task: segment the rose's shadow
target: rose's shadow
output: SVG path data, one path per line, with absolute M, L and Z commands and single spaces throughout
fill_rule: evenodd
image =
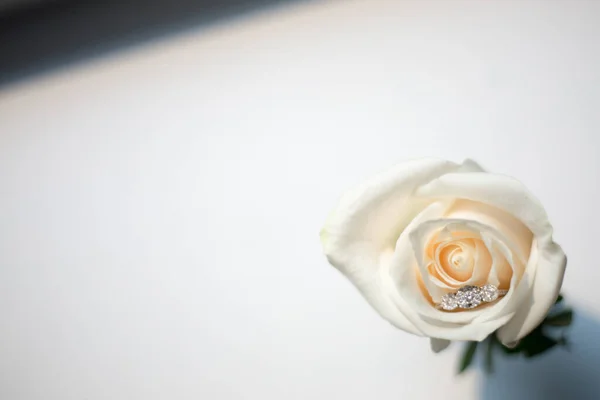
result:
M 570 350 L 558 349 L 530 360 L 519 357 L 509 359 L 499 352 L 495 354 L 495 372 L 490 377 L 482 373 L 481 398 L 485 400 L 519 400 L 523 399 L 532 400 L 575 399 L 579 400 L 590 399 L 600 399 L 600 321 L 580 311 L 575 310 L 575 319 L 568 331 Z

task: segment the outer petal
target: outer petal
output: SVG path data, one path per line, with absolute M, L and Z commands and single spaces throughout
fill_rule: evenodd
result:
M 321 240 L 328 256 L 327 250 L 332 247 L 346 247 L 357 241 L 367 241 L 378 248 L 385 247 L 395 242 L 405 226 L 431 201 L 424 199 L 418 200 L 412 195 L 416 188 L 446 173 L 456 171 L 459 166 L 449 161 L 434 159 L 421 159 L 400 164 L 391 169 L 376 176 L 344 194 L 335 210 L 328 219 L 325 226 L 321 232 Z
M 558 297 L 562 283 L 567 261 L 566 257 L 560 246 L 553 242 L 548 242 L 532 249 L 529 263 L 537 266 L 533 283 L 533 288 L 513 318 L 504 326 L 498 330 L 497 335 L 501 342 L 509 347 L 528 334 L 540 324 Z
M 413 193 L 420 186 L 448 172 L 461 171 L 461 166 L 448 161 L 433 159 L 422 159 L 401 164 L 364 183 L 343 196 L 337 208 L 328 219 L 320 235 L 324 252 L 331 264 L 342 272 L 359 290 L 370 304 L 386 319 L 399 328 L 415 334 L 422 334 L 406 317 L 390 298 L 389 292 L 394 286 L 389 284 L 389 275 L 381 273 L 393 254 L 396 241 L 400 234 L 415 216 L 429 204 L 429 200 L 415 199 Z M 479 170 L 475 164 L 468 162 L 462 170 Z
M 526 225 L 539 240 L 551 236 L 552 228 L 548 220 L 546 212 L 541 204 L 521 182 L 507 176 L 487 173 L 473 173 L 467 174 L 449 173 L 434 180 L 418 189 L 416 194 L 425 198 L 461 198 L 480 202 L 491 205 L 512 214 Z

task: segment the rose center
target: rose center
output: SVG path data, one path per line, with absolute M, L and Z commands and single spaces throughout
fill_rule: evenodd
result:
M 461 269 L 465 268 L 467 259 L 462 251 L 463 250 L 457 249 L 452 252 L 450 256 L 450 263 L 453 267 L 457 269 Z
M 449 242 L 439 244 L 436 263 L 441 270 L 442 274 L 459 281 L 465 281 L 470 277 L 473 271 L 474 263 L 474 248 L 466 241 L 457 241 Z

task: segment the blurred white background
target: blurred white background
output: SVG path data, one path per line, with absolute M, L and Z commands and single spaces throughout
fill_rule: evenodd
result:
M 489 390 L 479 370 L 455 377 L 459 345 L 438 356 L 430 353 L 428 341 L 393 329 L 372 310 L 353 287 L 322 256 L 317 232 L 343 190 L 377 171 L 409 158 L 436 156 L 458 161 L 471 156 L 490 170 L 518 177 L 543 201 L 555 227 L 555 236 L 570 258 L 563 292 L 589 323 L 576 332 L 572 353 L 557 350 L 558 356 L 600 371 L 600 349 L 593 342 L 600 316 L 599 272 L 594 239 L 600 235 L 598 133 L 600 126 L 600 1 L 366 1 L 299 2 L 165 38 L 1 89 L 0 93 L 0 398 L 9 400 L 126 399 L 492 399 L 499 391 Z M 544 376 L 509 398 L 547 398 L 552 377 Z M 587 395 L 598 387 L 593 378 L 578 385 L 593 385 Z M 532 371 L 545 363 L 542 359 L 528 366 Z

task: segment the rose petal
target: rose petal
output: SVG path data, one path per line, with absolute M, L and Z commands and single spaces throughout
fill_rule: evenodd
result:
M 528 334 L 540 324 L 545 317 L 557 298 L 561 287 L 567 260 L 562 248 L 551 240 L 533 247 L 524 278 L 532 279 L 533 283 L 531 290 L 526 291 L 525 296 L 514 318 L 497 331 L 497 335 L 500 341 L 506 345 L 511 345 Z M 536 266 L 535 275 L 530 277 L 527 273 L 531 265 Z
M 492 266 L 492 257 L 488 249 L 485 245 L 482 240 L 475 241 L 476 248 L 474 260 L 475 267 L 469 284 L 480 286 L 486 283 Z
M 515 282 L 519 281 L 523 273 L 524 268 L 521 260 L 513 257 L 512 247 L 501 240 L 496 240 L 493 235 L 484 235 L 482 237 L 483 241 L 492 257 L 492 262 L 488 277 L 488 282 L 498 287 L 502 287 L 504 289 L 508 289 L 513 275 L 517 278 Z M 508 280 L 509 285 L 506 284 Z
M 493 227 L 513 242 L 516 246 L 512 249 L 514 254 L 521 259 L 524 265 L 529 257 L 533 235 L 531 231 L 520 221 L 511 214 L 498 208 L 480 202 L 468 200 L 458 199 L 448 211 L 446 217 L 450 218 L 474 220 Z
M 518 311 L 514 318 L 498 332 L 499 339 L 508 346 L 528 334 L 543 320 L 559 293 L 566 266 L 566 258 L 563 251 L 552 239 L 552 227 L 549 222 L 545 211 L 539 201 L 517 180 L 501 175 L 476 173 L 459 175 L 451 172 L 419 188 L 416 193 L 426 198 L 460 197 L 492 205 L 512 214 L 529 228 L 534 236 L 534 243 L 525 272 L 517 288 L 519 294 Z
M 342 272 L 359 290 L 370 304 L 386 319 L 399 328 L 415 334 L 422 334 L 406 317 L 390 299 L 386 292 L 395 288 L 388 284 L 389 277 L 382 278 L 382 272 L 389 273 L 385 268 L 400 233 L 431 201 L 415 199 L 412 194 L 417 187 L 445 173 L 460 170 L 461 166 L 445 160 L 425 159 L 405 163 L 391 169 L 362 184 L 342 197 L 338 206 L 329 218 L 321 232 L 321 239 L 324 252 L 331 264 Z M 466 169 L 474 168 L 471 164 Z M 447 204 L 444 209 L 439 212 L 447 210 Z
M 413 282 L 418 279 L 417 271 L 418 267 L 411 269 L 400 269 L 401 276 L 396 277 L 400 295 L 406 303 L 413 305 L 413 310 L 420 316 L 420 323 L 415 323 L 426 335 L 441 338 L 452 339 L 448 336 L 444 336 L 440 330 L 440 326 L 444 328 L 461 327 L 466 324 L 476 325 L 493 321 L 499 319 L 506 321 L 506 316 L 514 314 L 518 305 L 512 300 L 516 295 L 516 291 L 511 291 L 495 304 L 463 312 L 450 313 L 436 309 L 424 296 L 417 286 Z M 414 228 L 408 227 L 399 240 L 396 251 L 392 260 L 392 266 L 398 262 L 409 263 L 406 259 L 406 251 L 403 247 L 407 246 L 406 235 L 415 238 L 418 247 L 418 237 L 427 236 L 427 232 L 438 229 L 442 226 L 450 224 L 466 225 L 466 229 L 478 231 L 485 240 L 491 243 L 496 242 L 498 247 L 502 247 L 502 251 L 510 253 L 510 249 L 502 243 L 506 238 L 499 232 L 492 228 L 474 221 L 467 221 L 441 219 L 425 221 Z M 474 332 L 472 338 L 479 337 L 480 331 Z M 513 262 L 513 258 L 507 253 L 509 262 Z M 517 285 L 516 273 L 512 284 Z M 414 262 L 418 265 L 418 260 L 413 256 Z M 472 340 L 466 338 L 462 340 Z
M 442 231 L 451 232 L 456 231 L 460 232 L 462 237 L 481 239 L 481 230 L 490 230 L 493 229 L 477 222 L 468 220 L 450 219 L 443 218 L 424 222 L 410 232 L 410 238 L 413 250 L 423 282 L 430 296 L 435 303 L 439 303 L 443 295 L 448 292 L 447 288 L 457 284 L 461 286 L 470 285 L 477 285 L 483 282 L 485 277 L 488 275 L 491 265 L 491 261 L 487 249 L 480 250 L 476 258 L 481 262 L 476 264 L 467 280 L 461 281 L 450 275 L 444 270 L 437 268 L 438 277 L 429 273 L 429 262 L 425 249 L 431 239 L 437 231 Z M 439 253 L 435 256 L 439 258 Z
M 521 182 L 507 176 L 495 174 L 474 172 L 468 174 L 448 173 L 418 188 L 415 194 L 425 198 L 461 198 L 479 202 L 493 206 L 510 213 L 524 224 L 539 239 L 551 236 L 552 230 L 545 211 L 540 203 Z

